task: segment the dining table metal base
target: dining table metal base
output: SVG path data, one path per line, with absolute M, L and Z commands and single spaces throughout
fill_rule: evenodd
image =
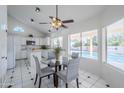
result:
M 60 71 L 61 71 L 61 65 L 55 65 L 55 69 L 54 78 L 53 77 L 54 81 L 54 87 L 58 88 L 58 82 L 59 84 L 58 79 L 57 72 Z

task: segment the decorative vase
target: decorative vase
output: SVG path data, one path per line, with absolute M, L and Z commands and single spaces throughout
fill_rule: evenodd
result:
M 56 64 L 59 64 L 60 62 L 60 54 L 57 54 L 56 57 Z
M 56 60 L 56 64 L 59 64 L 60 60 L 61 51 L 62 51 L 61 47 L 57 47 L 53 50 L 55 51 Z

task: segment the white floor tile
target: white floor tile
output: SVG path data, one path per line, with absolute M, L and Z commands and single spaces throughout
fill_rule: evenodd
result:
M 81 84 L 85 87 L 89 88 L 93 85 L 88 82 L 84 81 L 83 81 Z
M 104 85 L 108 84 L 102 79 L 100 79 L 96 82 Z
M 84 80 L 92 85 L 96 83 L 96 80 L 95 80 L 91 78 L 86 78 L 88 79 Z
M 101 88 L 105 88 L 107 87 L 103 84 L 98 82 L 92 87 Z

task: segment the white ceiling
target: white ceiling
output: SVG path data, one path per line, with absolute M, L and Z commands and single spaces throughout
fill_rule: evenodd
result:
M 18 20 L 28 25 L 33 27 L 34 28 L 44 33 L 48 33 L 48 29 L 50 28 L 50 25 L 43 24 L 41 25 L 37 23 L 42 22 L 50 22 L 49 16 L 55 16 L 55 6 L 53 5 L 10 5 L 12 6 L 8 6 L 8 14 Z M 59 18 L 63 20 L 70 19 L 74 19 L 74 23 L 69 24 L 65 24 L 70 27 L 73 26 L 70 24 L 75 24 L 79 22 L 83 22 L 83 21 L 100 13 L 105 7 L 106 6 L 98 5 L 60 5 L 59 8 Z M 41 10 L 39 14 L 38 15 L 35 11 L 35 7 L 39 7 Z M 33 23 L 31 23 L 30 19 L 32 18 L 36 21 Z

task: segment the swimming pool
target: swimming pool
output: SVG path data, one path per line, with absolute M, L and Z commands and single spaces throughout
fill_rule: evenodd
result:
M 94 59 L 98 59 L 98 57 L 97 52 L 93 52 L 91 53 L 87 51 L 82 51 L 82 57 L 90 58 Z
M 107 62 L 115 62 L 124 63 L 124 55 L 112 53 L 114 54 L 111 53 L 108 53 L 107 60 Z
M 124 55 L 112 53 L 108 53 L 107 58 L 107 62 L 115 62 L 124 63 Z M 87 51 L 82 51 L 82 57 L 84 57 L 94 59 L 98 59 L 98 55 L 97 52 L 93 52 L 91 53 Z M 80 52 L 78 51 L 71 51 L 74 52 Z

